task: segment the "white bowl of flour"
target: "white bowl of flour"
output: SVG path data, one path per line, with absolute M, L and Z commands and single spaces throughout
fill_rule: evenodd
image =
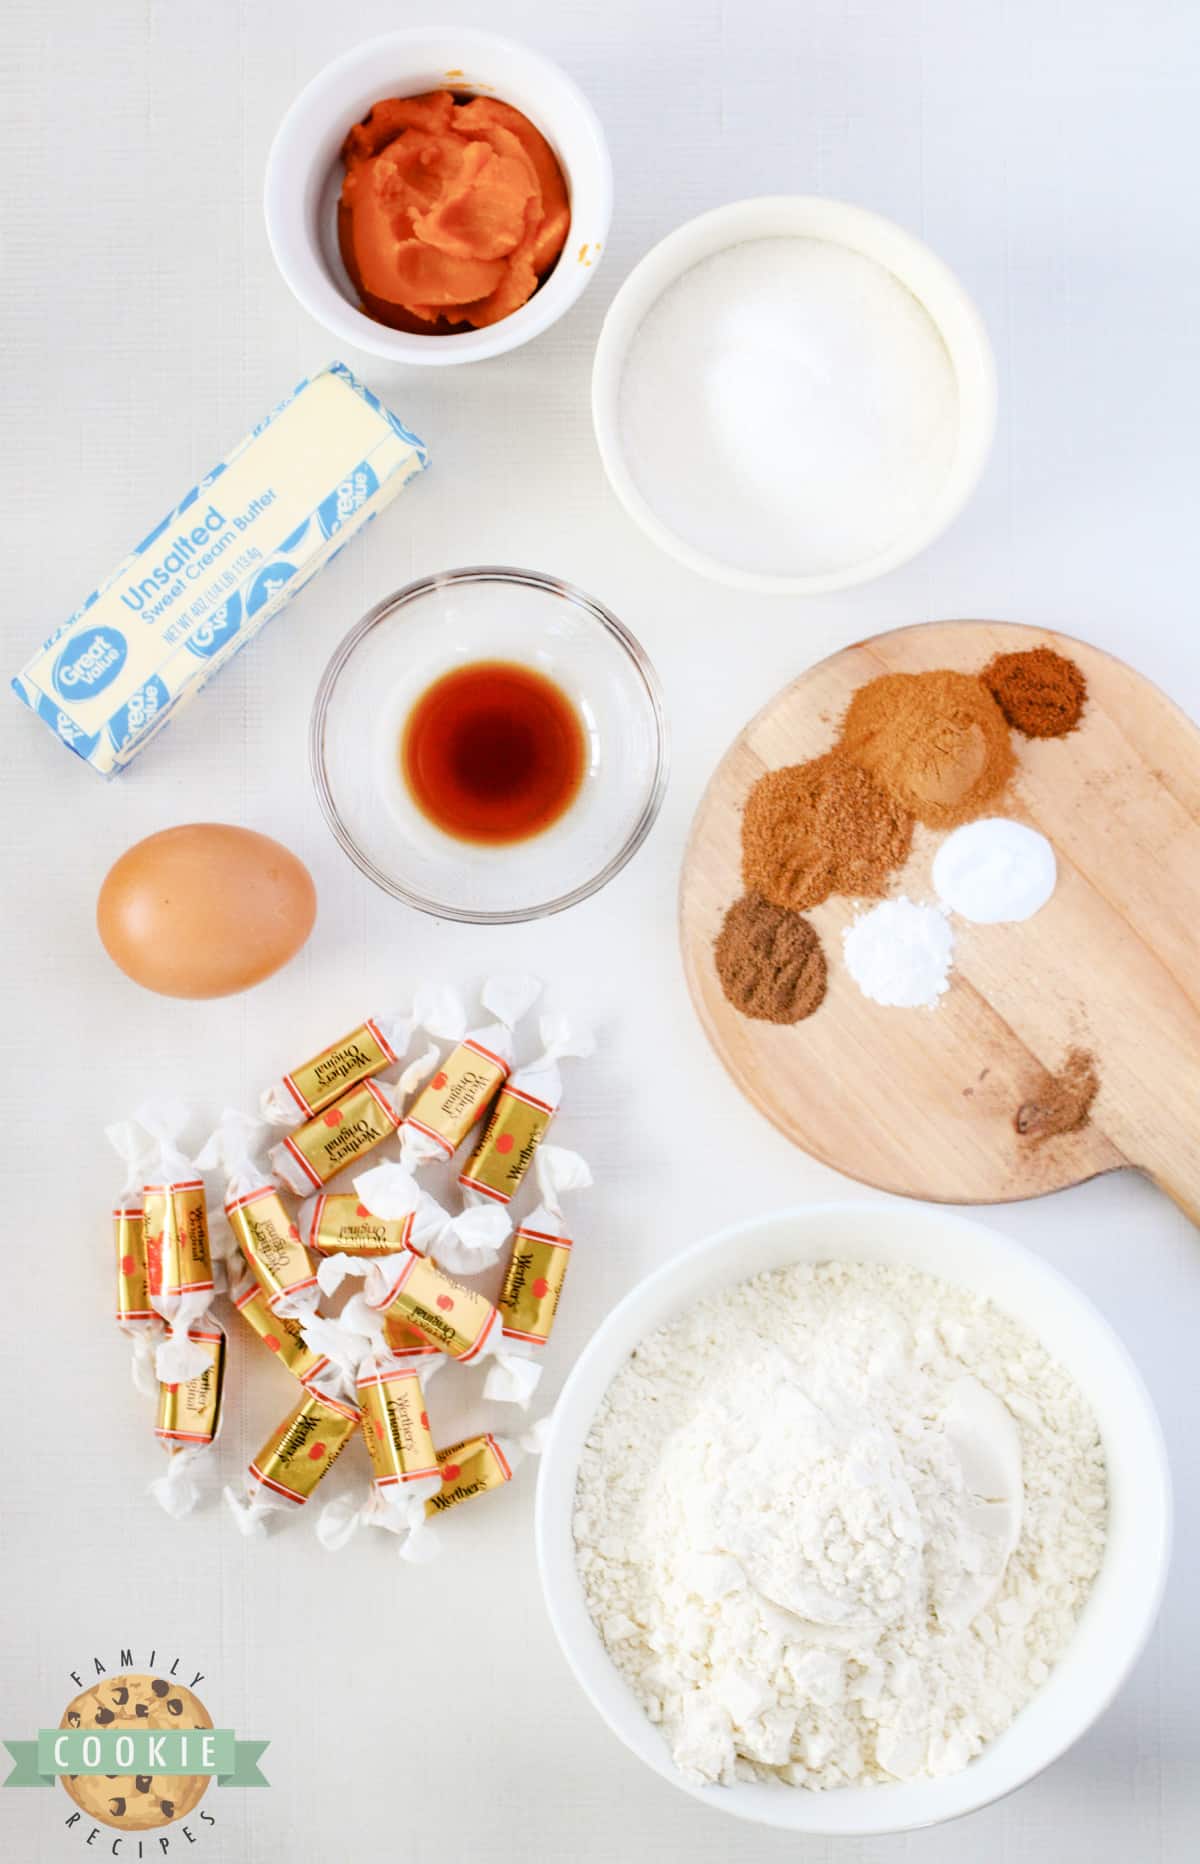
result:
M 538 1482 L 537 1543 L 543 1587 L 558 1639 L 585 1693 L 621 1741 L 665 1779 L 720 1811 L 789 1830 L 845 1836 L 900 1831 L 963 1815 L 1022 1785 L 1080 1737 L 1112 1699 L 1144 1645 L 1158 1610 L 1170 1552 L 1170 1484 L 1161 1434 L 1147 1393 L 1119 1338 L 1079 1292 L 1038 1258 L 966 1217 L 917 1205 L 829 1205 L 792 1210 L 734 1227 L 689 1250 L 633 1289 L 596 1332 L 564 1388 Z
M 597 442 L 610 483 L 627 511 L 659 546 L 700 573 L 742 589 L 820 595 L 870 580 L 910 559 L 942 533 L 966 503 L 983 470 L 995 430 L 996 390 L 992 350 L 979 313 L 951 271 L 924 245 L 897 225 L 855 205 L 810 196 L 773 196 L 723 206 L 686 223 L 656 246 L 629 275 L 606 316 L 594 362 L 592 400 Z

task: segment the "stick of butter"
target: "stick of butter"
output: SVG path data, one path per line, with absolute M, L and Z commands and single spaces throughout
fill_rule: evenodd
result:
M 426 449 L 342 363 L 336 363 L 300 385 L 151 531 L 119 567 L 48 640 L 12 683 L 15 692 L 71 750 L 107 777 L 122 768 L 311 577 L 429 462 Z

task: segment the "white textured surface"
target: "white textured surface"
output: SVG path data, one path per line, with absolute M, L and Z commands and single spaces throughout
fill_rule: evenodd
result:
M 585 1006 L 600 1024 L 601 1053 L 573 1074 L 559 1139 L 587 1153 L 598 1173 L 550 1361 L 553 1386 L 596 1319 L 642 1270 L 735 1214 L 847 1189 L 760 1123 L 724 1079 L 690 1015 L 675 950 L 677 855 L 703 779 L 743 720 L 802 665 L 875 629 L 931 616 L 1011 616 L 1077 631 L 1132 660 L 1200 715 L 1194 433 L 1200 293 L 1200 20 L 1186 4 L 1105 0 L 816 0 L 801 9 L 774 1 L 462 1 L 460 17 L 527 37 L 571 68 L 599 108 L 613 144 L 618 200 L 609 252 L 580 306 L 529 349 L 468 371 L 411 373 L 347 356 L 431 443 L 435 469 L 330 569 L 119 786 L 105 788 L 10 702 L 6 734 L 6 942 L 0 1011 L 7 1151 L 5 1575 L 2 1728 L 10 1736 L 58 1718 L 81 1660 L 179 1651 L 220 1722 L 268 1738 L 269 1793 L 210 1792 L 217 1825 L 170 1852 L 235 1864 L 376 1858 L 554 1861 L 796 1859 L 794 1842 L 732 1826 L 653 1779 L 599 1726 L 558 1659 L 539 1602 L 528 1518 L 533 1470 L 461 1520 L 439 1567 L 399 1573 L 384 1545 L 325 1556 L 299 1524 L 265 1549 L 244 1546 L 218 1508 L 175 1525 L 139 1494 L 156 1458 L 109 1311 L 106 1209 L 115 1178 L 99 1128 L 148 1092 L 188 1086 L 214 1115 L 368 1010 L 385 1008 L 418 977 L 522 965 L 546 970 L 556 1004 Z M 13 671 L 162 509 L 331 347 L 276 280 L 261 227 L 259 180 L 274 124 L 298 85 L 348 42 L 414 18 L 384 4 L 44 5 L 13 0 L 4 41 L 5 668 Z M 653 551 L 606 492 L 586 414 L 590 354 L 604 307 L 627 268 L 663 233 L 703 208 L 756 191 L 837 193 L 897 217 L 957 267 L 990 323 L 1002 375 L 999 443 L 980 493 L 937 548 L 879 585 L 807 606 L 710 588 Z M 663 675 L 676 736 L 674 778 L 658 830 L 616 884 L 567 918 L 490 937 L 410 916 L 354 875 L 326 835 L 306 783 L 304 725 L 318 670 L 342 632 L 386 590 L 439 567 L 491 559 L 560 572 L 592 591 L 638 632 Z M 1200 1249 L 1193 1229 L 1146 1185 L 1124 1178 L 995 1215 L 1085 1286 L 1123 1333 L 1159 1401 L 1181 1479 L 1175 1572 L 1156 1643 L 1093 1734 L 1045 1777 L 966 1824 L 901 1839 L 801 1846 L 810 1864 L 1184 1864 L 1200 1842 L 1195 1375 Z M 203 815 L 243 822 L 284 838 L 313 865 L 323 901 L 316 935 L 298 964 L 245 999 L 192 1008 L 147 999 L 109 968 L 90 928 L 94 890 L 114 855 L 141 833 Z M 59 1791 L 0 1795 L 4 1853 L 49 1864 L 85 1852 Z M 224 1462 L 234 1470 L 287 1403 L 287 1386 L 245 1346 L 234 1361 Z

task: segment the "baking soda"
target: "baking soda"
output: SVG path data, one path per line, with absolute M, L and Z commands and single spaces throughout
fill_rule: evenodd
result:
M 932 868 L 933 885 L 943 905 L 974 924 L 1018 923 L 1031 917 L 1052 897 L 1057 873 L 1054 851 L 1045 836 L 1021 823 L 999 817 L 982 819 L 959 827 L 939 846 Z
M 699 263 L 668 289 L 648 313 L 632 342 L 620 388 L 620 418 L 626 462 L 643 496 L 661 520 L 692 547 L 729 564 L 776 575 L 834 572 L 865 562 L 886 549 L 934 506 L 950 471 L 958 433 L 958 392 L 952 362 L 933 319 L 896 276 L 870 258 L 826 241 L 778 237 L 736 245 Z

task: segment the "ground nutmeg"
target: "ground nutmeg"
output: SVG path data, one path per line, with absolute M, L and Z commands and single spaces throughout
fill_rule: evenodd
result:
M 823 1001 L 827 985 L 826 958 L 818 935 L 807 918 L 748 893 L 729 907 L 714 945 L 714 958 L 721 987 L 732 1006 L 747 1017 L 783 1025 L 796 1023 L 813 1014 Z

